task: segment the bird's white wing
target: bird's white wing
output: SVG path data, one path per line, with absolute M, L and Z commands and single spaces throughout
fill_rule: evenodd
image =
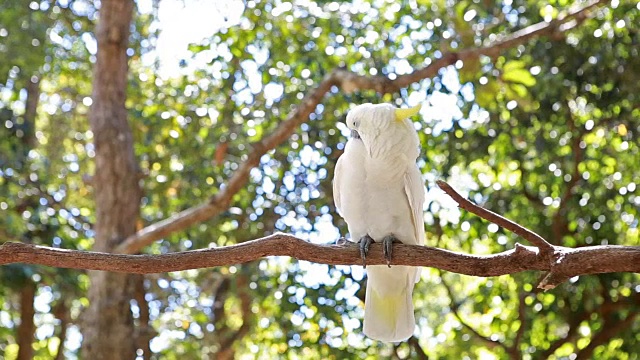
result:
M 335 167 L 334 171 L 333 184 L 333 193 L 334 203 L 338 211 L 342 216 L 341 209 L 341 197 L 340 195 L 341 179 L 343 164 L 343 155 L 338 160 Z
M 425 195 L 422 177 L 418 167 L 412 166 L 404 177 L 404 187 L 411 211 L 412 225 L 413 223 L 417 245 L 425 245 L 425 232 L 423 212 L 423 207 L 425 199 Z M 416 283 L 420 280 L 421 274 L 421 269 L 416 267 L 415 278 Z
M 422 177 L 418 168 L 412 165 L 409 170 L 405 173 L 404 180 L 404 189 L 408 200 L 412 215 L 412 221 L 414 228 L 417 244 L 418 245 L 424 245 L 425 241 L 425 233 L 423 211 L 423 207 L 425 199 L 425 195 Z

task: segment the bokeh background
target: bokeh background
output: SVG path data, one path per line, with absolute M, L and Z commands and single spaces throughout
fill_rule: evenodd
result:
M 416 124 L 423 148 L 418 163 L 425 177 L 427 245 L 474 254 L 490 254 L 512 248 L 520 238 L 459 209 L 434 183 L 443 178 L 472 200 L 538 232 L 553 244 L 573 247 L 602 244 L 639 245 L 640 187 L 640 4 L 630 0 L 601 1 L 575 19 L 491 54 L 456 62 L 394 94 L 380 94 L 370 90 L 333 88 L 292 136 L 263 156 L 225 212 L 147 246 L 141 252 L 155 254 L 234 244 L 283 230 L 315 243 L 333 243 L 347 228 L 332 204 L 331 179 L 348 134 L 343 121 L 351 106 L 366 102 L 390 102 L 402 107 L 424 104 Z M 128 52 L 127 115 L 142 176 L 141 228 L 213 197 L 253 149 L 251 144 L 271 133 L 330 72 L 339 67 L 361 75 L 395 77 L 410 73 L 452 53 L 479 48 L 520 36 L 533 25 L 546 26 L 593 3 L 561 0 L 280 1 L 137 0 Z M 636 274 L 610 274 L 575 278 L 551 291 L 541 292 L 534 288 L 541 275 L 533 272 L 481 279 L 426 268 L 413 294 L 418 322 L 414 338 L 399 344 L 384 344 L 365 338 L 361 332 L 366 275 L 360 266 L 331 266 L 271 257 L 243 265 L 132 277 L 129 315 L 136 329 L 138 359 L 317 359 L 321 358 L 470 359 L 639 359 L 640 346 L 640 283 Z M 91 250 L 94 240 L 95 204 L 92 196 L 95 149 L 87 118 L 92 104 L 92 67 L 96 60 L 95 28 L 101 3 L 81 0 L 4 1 L 0 5 L 0 241 L 20 241 L 71 249 Z M 0 353 L 5 359 L 80 358 L 90 279 L 83 271 L 14 264 L 0 267 Z

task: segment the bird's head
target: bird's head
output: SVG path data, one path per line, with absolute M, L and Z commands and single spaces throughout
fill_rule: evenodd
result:
M 357 106 L 348 112 L 346 119 L 346 125 L 351 131 L 351 139 L 361 139 L 371 154 L 374 152 L 375 148 L 383 144 L 392 146 L 398 143 L 404 143 L 408 140 L 412 143 L 418 141 L 416 132 L 409 118 L 418 113 L 421 107 L 420 105 L 412 108 L 404 109 L 397 108 L 390 104 L 375 104 L 365 103 Z

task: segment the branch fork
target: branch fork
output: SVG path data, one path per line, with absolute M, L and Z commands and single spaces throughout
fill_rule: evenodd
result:
M 458 202 L 460 207 L 510 230 L 537 245 L 537 247 L 527 246 L 517 243 L 513 249 L 490 255 L 477 255 L 458 253 L 433 247 L 399 244 L 394 244 L 394 256 L 390 265 L 425 266 L 462 274 L 484 277 L 496 276 L 532 270 L 549 272 L 537 287 L 548 290 L 572 277 L 581 275 L 611 272 L 640 272 L 640 246 L 593 246 L 574 249 L 552 245 L 535 233 L 501 216 L 472 203 L 458 194 L 451 186 L 444 182 L 437 183 Z M 359 245 L 348 241 L 335 244 L 314 244 L 289 234 L 276 233 L 265 237 L 229 246 L 157 255 L 131 255 L 69 250 L 16 242 L 6 242 L 0 246 L 0 265 L 15 263 L 37 264 L 55 267 L 142 274 L 167 272 L 230 265 L 249 262 L 268 256 L 287 256 L 302 260 L 333 265 L 361 265 Z M 367 265 L 387 265 L 381 243 L 372 243 L 367 259 Z
M 585 274 L 589 274 L 624 271 L 635 272 L 640 272 L 640 247 L 634 246 L 594 246 L 578 248 L 571 248 L 553 245 L 538 234 L 524 227 L 489 210 L 483 208 L 473 203 L 456 192 L 450 185 L 443 181 L 437 181 L 438 186 L 457 202 L 459 207 L 506 229 L 527 240 L 538 248 L 532 248 L 516 243 L 514 250 L 514 256 L 525 251 L 535 253 L 535 258 L 542 264 L 547 264 L 546 270 L 547 272 L 538 285 L 538 288 L 545 290 L 553 289 L 558 285 L 572 277 Z M 533 256 L 529 254 L 525 258 Z

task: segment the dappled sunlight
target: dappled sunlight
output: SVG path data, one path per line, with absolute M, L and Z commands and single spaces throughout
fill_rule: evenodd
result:
M 240 244 L 281 231 L 314 244 L 333 244 L 342 237 L 350 238 L 346 224 L 334 205 L 332 182 L 336 164 L 352 131 L 345 124 L 347 112 L 363 103 L 391 103 L 401 108 L 423 105 L 412 119 L 422 147 L 417 162 L 426 191 L 423 215 L 427 246 L 474 255 L 496 254 L 528 241 L 463 209 L 435 183 L 443 179 L 465 198 L 535 231 L 552 244 L 569 248 L 600 245 L 640 245 L 640 207 L 638 159 L 640 56 L 638 52 L 640 5 L 631 2 L 543 3 L 526 0 L 487 1 L 276 1 L 137 0 L 123 53 L 113 57 L 124 62 L 108 76 L 126 75 L 126 87 L 115 91 L 127 99 L 109 108 L 104 120 L 125 119 L 127 130 L 112 125 L 94 133 L 95 112 L 109 99 L 96 83 L 94 71 L 102 47 L 95 27 L 109 1 L 10 1 L 0 14 L 0 152 L 0 242 L 17 241 L 69 250 L 112 249 L 139 231 L 153 232 L 197 206 L 215 211 L 165 232 L 130 253 L 162 254 Z M 221 267 L 137 276 L 121 287 L 129 311 L 111 323 L 134 324 L 136 359 L 168 358 L 239 359 L 454 358 L 458 359 L 631 358 L 637 354 L 640 285 L 636 274 L 614 273 L 573 277 L 552 291 L 538 292 L 539 273 L 530 271 L 490 278 L 464 276 L 425 267 L 413 295 L 417 328 L 409 341 L 394 345 L 370 340 L 362 332 L 367 274 L 361 265 L 331 266 L 281 256 Z M 9 360 L 29 348 L 34 358 L 79 358 L 91 331 L 89 291 L 96 273 L 11 263 L 0 268 L 0 351 Z M 100 156 L 106 144 L 131 142 L 136 184 L 140 187 L 139 219 L 105 238 L 100 231 L 106 216 L 125 217 L 117 210 L 101 214 L 101 205 L 115 209 L 131 200 L 124 190 L 99 205 L 94 196 L 133 174 L 113 172 L 114 183 L 101 183 L 96 174 L 107 167 Z M 34 325 L 26 341 L 16 335 L 31 318 Z M 121 300 L 102 287 L 108 308 Z M 385 208 L 371 208 L 369 214 L 385 213 Z M 117 155 L 107 161 L 127 162 Z

